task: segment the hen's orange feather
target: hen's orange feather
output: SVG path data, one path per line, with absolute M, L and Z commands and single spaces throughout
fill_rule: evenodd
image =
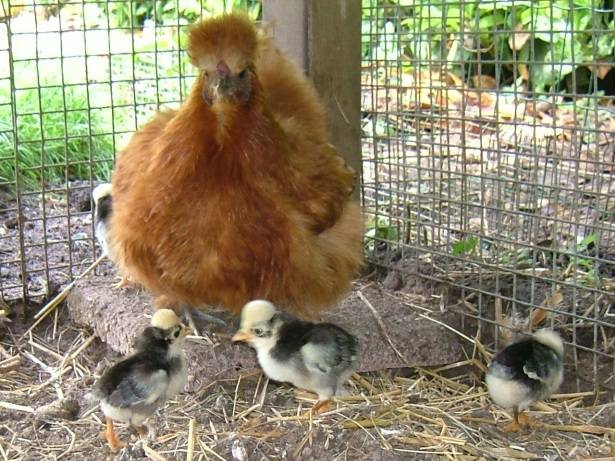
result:
M 273 43 L 242 16 L 227 15 L 194 25 L 189 34 L 189 55 L 198 67 L 224 60 L 234 72 L 247 65 L 254 69 L 251 97 L 245 104 L 222 103 L 211 106 L 203 101 L 203 70 L 186 100 L 177 111 L 160 113 L 136 134 L 119 157 L 112 179 L 113 212 L 110 228 L 111 249 L 122 271 L 170 304 L 195 306 L 218 305 L 237 313 L 249 299 L 265 298 L 306 318 L 336 303 L 348 290 L 362 260 L 363 221 L 359 206 L 350 199 L 356 177 L 329 143 L 325 109 L 313 86 Z

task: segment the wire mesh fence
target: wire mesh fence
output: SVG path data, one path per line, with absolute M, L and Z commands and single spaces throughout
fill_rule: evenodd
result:
M 260 15 L 261 3 L 253 0 L 220 1 L 98 1 L 2 0 L 0 8 L 0 182 L 2 227 L 0 231 L 0 289 L 4 299 L 39 300 L 48 296 L 83 270 L 95 256 L 89 193 L 96 181 L 109 179 L 115 155 L 135 130 L 146 122 L 157 110 L 178 105 L 192 82 L 194 71 L 184 51 L 184 28 L 201 16 L 221 13 L 236 7 L 244 9 L 256 20 Z
M 424 295 L 443 295 L 442 305 L 462 313 L 466 324 L 487 344 L 499 345 L 513 333 L 551 325 L 563 333 L 569 345 L 580 388 L 603 385 L 615 389 L 615 310 L 613 292 L 615 285 L 615 110 L 614 26 L 612 1 L 431 1 L 415 0 L 394 2 L 363 1 L 363 199 L 368 216 L 371 259 L 402 285 L 418 278 L 431 289 Z M 411 291 L 422 293 L 410 283 Z
M 369 260 L 384 271 L 390 283 L 431 301 L 436 295 L 444 308 L 462 312 L 466 330 L 477 333 L 485 344 L 496 346 L 516 332 L 552 325 L 565 334 L 580 389 L 600 385 L 615 389 L 615 211 L 612 184 L 615 166 L 615 25 L 611 0 L 489 1 L 363 0 L 363 120 L 363 198 L 367 219 L 366 249 Z M 4 299 L 41 300 L 80 273 L 96 257 L 89 194 L 94 182 L 109 178 L 115 155 L 134 130 L 146 122 L 157 109 L 178 105 L 195 75 L 184 53 L 183 28 L 197 18 L 235 7 L 245 8 L 254 19 L 260 18 L 260 1 L 171 0 L 167 1 L 1 1 L 0 14 L 0 289 Z

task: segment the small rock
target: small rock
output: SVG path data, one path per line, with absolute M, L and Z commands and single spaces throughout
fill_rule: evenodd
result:
M 246 450 L 242 443 L 239 439 L 235 439 L 232 444 L 231 452 L 234 460 L 241 461 L 246 461 L 248 458 Z
M 0 269 L 0 277 L 6 278 L 9 277 L 10 273 L 10 272 L 9 268 L 5 266 L 1 266 Z
M 130 459 L 147 459 L 147 456 L 144 449 L 145 441 L 146 440 L 140 439 L 133 444 L 127 452 L 129 452 Z

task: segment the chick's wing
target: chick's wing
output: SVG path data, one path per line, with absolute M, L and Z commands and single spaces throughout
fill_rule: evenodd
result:
M 552 351 L 544 347 L 534 347 L 532 354 L 525 362 L 523 366 L 523 371 L 529 378 L 543 382 L 547 381 L 550 377 L 558 359 L 557 355 Z
M 111 405 L 121 408 L 131 407 L 142 404 L 151 404 L 163 396 L 167 387 L 167 374 L 164 370 L 148 371 L 136 367 L 132 372 L 124 376 L 113 391 L 109 396 L 108 400 Z
M 357 346 L 355 338 L 334 325 L 330 324 L 320 324 L 309 333 L 309 339 L 300 351 L 307 368 L 312 372 L 326 374 L 337 368 L 343 368 L 351 363 L 356 356 L 356 350 Z

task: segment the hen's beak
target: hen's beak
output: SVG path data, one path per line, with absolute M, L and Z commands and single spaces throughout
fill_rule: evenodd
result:
M 227 64 L 223 61 L 220 61 L 216 68 L 216 80 L 214 84 L 216 91 L 219 95 L 223 95 L 227 93 L 231 86 L 231 71 Z
M 239 330 L 232 338 L 232 342 L 249 342 L 253 337 L 250 333 L 243 331 Z

